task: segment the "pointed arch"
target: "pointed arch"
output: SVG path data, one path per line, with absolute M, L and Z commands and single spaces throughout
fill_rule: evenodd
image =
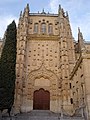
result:
M 43 78 L 48 79 L 52 82 L 50 82 L 51 85 L 53 81 L 55 84 L 56 82 L 56 86 L 57 84 L 57 82 L 59 78 L 58 77 L 53 71 L 49 70 L 46 69 L 44 65 L 43 63 L 40 68 L 32 71 L 30 72 L 27 79 L 28 79 L 28 83 L 32 83 L 34 87 L 35 79 L 43 77 Z

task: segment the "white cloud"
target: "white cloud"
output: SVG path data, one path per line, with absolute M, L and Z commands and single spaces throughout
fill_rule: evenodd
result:
M 0 16 L 0 37 L 2 38 L 7 27 L 14 19 L 17 25 L 18 23 L 18 18 L 15 17 L 11 15 L 7 16 Z
M 59 6 L 59 0 L 50 0 L 50 4 L 49 4 L 51 11 L 52 12 L 57 13 L 58 7 L 56 6 Z

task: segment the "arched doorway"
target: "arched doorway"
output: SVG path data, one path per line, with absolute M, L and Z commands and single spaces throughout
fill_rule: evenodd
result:
M 41 89 L 35 91 L 33 97 L 33 109 L 36 110 L 49 110 L 50 108 L 50 92 L 49 91 L 45 91 L 42 87 Z

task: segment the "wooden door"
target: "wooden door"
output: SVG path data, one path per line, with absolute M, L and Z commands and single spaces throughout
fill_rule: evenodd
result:
M 33 97 L 33 109 L 36 110 L 49 110 L 50 108 L 50 95 L 49 91 L 45 91 L 45 90 L 41 88 L 41 89 L 35 91 Z

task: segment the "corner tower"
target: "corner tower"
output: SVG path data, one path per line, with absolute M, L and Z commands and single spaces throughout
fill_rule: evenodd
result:
M 27 3 L 26 9 L 25 7 L 23 14 L 21 10 L 18 26 L 17 31 L 17 53 L 16 68 L 16 80 L 15 95 L 15 101 L 14 106 L 15 104 L 15 110 L 17 113 L 20 112 L 21 108 L 21 103 L 24 99 L 25 89 L 25 85 L 26 81 L 25 83 L 26 75 L 26 65 L 25 67 L 26 60 L 26 56 L 27 52 L 26 54 L 27 44 L 28 29 L 29 23 L 29 6 Z M 23 99 L 22 97 L 23 95 Z
M 61 8 L 60 4 L 59 6 L 58 15 L 58 19 L 59 27 L 58 25 L 59 33 L 59 48 L 60 52 L 59 50 L 60 54 L 59 52 L 60 62 L 59 61 L 60 65 L 60 80 L 59 78 L 60 84 L 60 91 L 62 99 L 62 111 L 66 113 L 67 114 L 72 114 L 72 112 L 71 112 L 73 107 L 72 104 L 72 96 L 71 83 L 69 79 L 70 75 L 71 72 L 75 63 L 75 59 L 74 44 L 74 40 L 73 38 L 71 29 L 69 21 L 69 17 L 67 12 L 64 12 L 63 8 Z

